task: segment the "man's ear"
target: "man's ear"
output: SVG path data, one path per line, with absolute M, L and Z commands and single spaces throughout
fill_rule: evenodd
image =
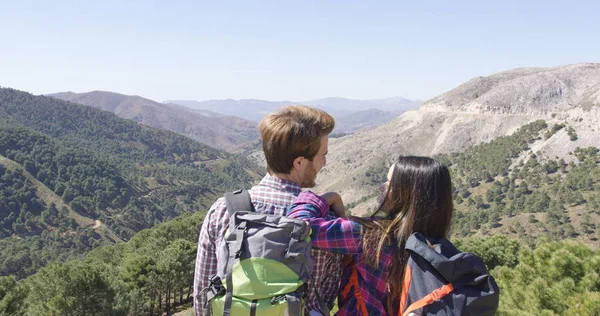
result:
M 295 158 L 293 162 L 293 168 L 300 170 L 302 166 L 305 162 L 304 161 L 305 158 L 301 156 L 296 158 Z

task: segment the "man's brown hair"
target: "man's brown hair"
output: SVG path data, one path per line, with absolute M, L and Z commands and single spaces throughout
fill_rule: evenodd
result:
M 327 135 L 334 129 L 335 122 L 332 116 L 321 110 L 305 106 L 300 106 L 292 105 L 281 108 L 275 112 L 269 114 L 260 121 L 259 128 L 263 145 L 263 149 L 267 162 L 267 166 L 271 172 L 289 174 L 293 167 L 293 161 L 298 157 L 303 157 L 307 159 L 312 160 L 320 148 L 320 140 L 322 136 Z

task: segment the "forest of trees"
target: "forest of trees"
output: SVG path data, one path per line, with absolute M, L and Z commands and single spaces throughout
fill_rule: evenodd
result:
M 148 127 L 118 117 L 114 114 L 89 107 L 42 96 L 37 96 L 11 89 L 0 89 L 0 254 L 0 275 L 12 275 L 19 279 L 23 278 L 49 263 L 76 257 L 100 245 L 130 239 L 136 232 L 174 218 L 183 213 L 206 210 L 217 196 L 225 191 L 249 186 L 263 170 L 242 156 L 228 153 L 201 144 L 177 134 Z
M 159 315 L 166 312 L 170 314 L 179 306 L 189 304 L 193 281 L 193 268 L 198 235 L 205 212 L 185 214 L 173 220 L 139 232 L 129 242 L 104 246 L 94 249 L 83 258 L 61 263 L 53 263 L 26 279 L 18 281 L 13 277 L 0 277 L 0 315 Z M 501 289 L 499 315 L 592 315 L 600 309 L 600 253 L 585 244 L 573 241 L 550 242 L 540 239 L 533 248 L 505 236 L 454 238 L 454 242 L 461 250 L 475 253 L 484 260 Z
M 505 236 L 491 236 L 493 237 L 456 239 L 455 244 L 463 251 L 475 253 L 482 258 L 496 280 L 500 288 L 500 304 L 497 316 L 521 315 L 526 316 L 549 315 L 597 315 L 600 310 L 600 253 L 583 243 L 572 241 L 548 242 L 542 239 L 537 242 L 533 249 L 522 245 L 518 242 Z
M 194 268 L 198 235 L 205 212 L 185 214 L 174 219 L 138 233 L 128 242 L 103 246 L 90 251 L 85 257 L 62 263 L 52 263 L 41 269 L 35 274 L 25 279 L 18 281 L 14 276 L 0 277 L 0 315 L 160 315 L 164 312 L 170 313 L 174 311 L 175 307 L 190 302 L 192 291 Z

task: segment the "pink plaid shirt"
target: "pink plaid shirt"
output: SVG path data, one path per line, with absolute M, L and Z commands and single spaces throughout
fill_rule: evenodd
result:
M 206 295 L 202 290 L 209 286 L 209 278 L 217 273 L 217 263 L 216 250 L 222 241 L 229 224 L 229 219 L 224 198 L 220 198 L 213 204 L 205 218 L 200 232 L 195 269 L 194 288 L 194 312 L 196 316 L 205 315 Z M 257 186 L 253 187 L 249 190 L 256 212 L 277 215 L 285 215 L 288 208 L 300 193 L 301 189 L 298 184 L 271 176 L 267 174 Z M 312 276 L 321 299 L 331 308 L 337 296 L 342 269 L 343 256 L 313 249 L 312 253 L 315 262 Z M 313 285 L 309 280 L 307 288 L 307 302 L 306 309 L 312 311 L 321 311 Z

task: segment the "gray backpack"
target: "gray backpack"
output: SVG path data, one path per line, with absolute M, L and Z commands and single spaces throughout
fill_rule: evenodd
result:
M 303 301 L 305 286 L 313 267 L 313 261 L 311 255 L 310 228 L 305 221 L 281 216 L 255 213 L 249 194 L 244 190 L 240 190 L 225 194 L 226 204 L 230 218 L 228 231 L 217 251 L 217 274 L 211 278 L 211 285 L 207 294 L 208 303 L 207 310 L 214 315 L 274 315 L 282 315 L 299 316 L 303 314 Z

